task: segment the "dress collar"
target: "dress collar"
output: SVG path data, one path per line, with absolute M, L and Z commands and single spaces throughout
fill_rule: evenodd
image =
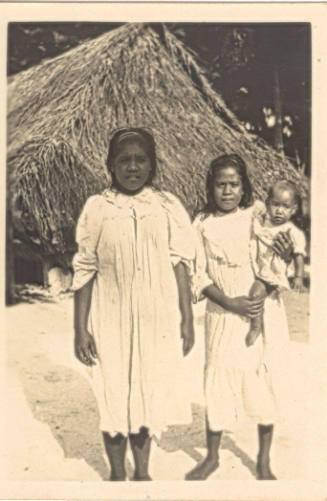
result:
M 216 214 L 218 213 L 211 214 L 211 218 L 209 219 L 217 220 L 217 219 L 226 221 L 227 219 L 232 218 L 236 216 L 241 214 L 244 211 L 239 207 L 237 207 L 236 210 L 230 213 L 222 214 Z
M 108 188 L 103 191 L 102 195 L 107 202 L 121 208 L 126 207 L 131 207 L 137 204 L 148 204 L 152 202 L 153 198 L 153 188 L 146 186 L 140 192 L 135 195 L 127 195 L 121 192 L 114 188 Z

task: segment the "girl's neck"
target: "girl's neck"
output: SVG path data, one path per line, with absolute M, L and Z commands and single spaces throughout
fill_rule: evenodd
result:
M 144 185 L 137 190 L 132 192 L 126 189 L 120 185 L 116 183 L 112 185 L 111 188 L 112 189 L 118 193 L 124 194 L 124 195 L 132 197 L 135 196 L 140 193 L 146 188 L 150 186 L 146 185 Z
M 239 211 L 239 207 L 237 207 L 231 211 L 226 212 L 221 210 L 218 208 L 216 208 L 216 210 L 214 214 L 215 215 L 219 217 L 225 216 L 228 215 L 234 214 Z

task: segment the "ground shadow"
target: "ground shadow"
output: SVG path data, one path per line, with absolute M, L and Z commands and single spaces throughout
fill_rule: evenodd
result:
M 99 429 L 99 415 L 96 401 L 91 387 L 87 379 L 76 371 L 63 365 L 54 364 L 46 355 L 35 355 L 26 361 L 20 372 L 20 376 L 25 396 L 35 419 L 48 425 L 54 437 L 63 450 L 66 458 L 83 459 L 104 480 L 108 480 L 110 473 L 108 464 L 105 459 L 105 453 L 101 433 Z M 205 420 L 204 407 L 194 404 L 192 408 L 192 423 L 187 425 L 170 426 L 157 443 L 160 448 L 169 453 L 182 450 L 198 463 L 204 458 L 196 449 L 205 447 Z M 237 446 L 226 432 L 223 437 L 221 448 L 229 450 L 238 457 L 245 466 L 255 475 L 255 464 L 247 454 Z M 132 465 L 127 458 L 127 472 L 129 478 L 132 474 Z
M 54 437 L 63 449 L 66 458 L 84 459 L 88 465 L 96 471 L 103 480 L 107 480 L 109 476 L 109 468 L 106 462 L 101 433 L 99 429 L 99 413 L 93 392 L 87 380 L 80 374 L 67 366 L 53 364 L 45 355 L 36 355 L 31 357 L 21 370 L 20 376 L 25 396 L 35 419 L 48 424 Z
M 170 426 L 165 433 L 162 434 L 161 440 L 157 442 L 158 446 L 167 452 L 174 452 L 181 450 L 190 456 L 196 463 L 200 463 L 205 458 L 197 450 L 197 448 L 206 448 L 205 427 L 205 412 L 204 407 L 198 404 L 192 404 L 192 423 L 188 425 L 184 425 Z M 228 432 L 224 432 L 222 440 L 221 447 L 230 451 L 239 458 L 242 463 L 251 473 L 255 478 L 256 474 L 256 464 L 233 440 Z

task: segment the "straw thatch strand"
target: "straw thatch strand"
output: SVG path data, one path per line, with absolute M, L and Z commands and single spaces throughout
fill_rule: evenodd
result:
M 156 140 L 158 156 L 158 172 L 156 183 L 161 187 L 178 195 L 192 214 L 203 205 L 205 177 L 209 162 L 219 154 L 234 152 L 240 154 L 248 164 L 256 197 L 263 198 L 274 179 L 284 178 L 292 180 L 300 186 L 303 193 L 307 190 L 306 181 L 292 165 L 263 141 L 249 134 L 211 87 L 191 54 L 166 28 L 156 29 L 146 24 L 127 24 L 15 76 L 8 85 L 8 147 L 7 152 L 8 178 L 15 234 L 25 241 L 37 246 L 43 255 L 60 254 L 74 250 L 74 230 L 77 217 L 87 197 L 105 187 L 109 181 L 105 164 L 110 136 L 116 128 L 130 126 L 143 126 L 152 129 Z

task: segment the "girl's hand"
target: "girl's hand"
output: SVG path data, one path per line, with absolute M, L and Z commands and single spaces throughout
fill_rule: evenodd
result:
M 93 336 L 86 330 L 82 330 L 84 331 L 79 331 L 75 332 L 75 355 L 79 361 L 88 366 L 95 365 L 95 361 L 98 357 L 96 346 Z
M 181 337 L 183 340 L 183 355 L 186 356 L 191 350 L 193 348 L 195 336 L 194 333 L 193 318 L 185 319 L 183 318 L 181 322 Z
M 275 252 L 287 263 L 291 262 L 292 258 L 293 250 L 293 245 L 292 241 L 288 232 L 279 232 L 274 241 L 273 247 L 272 247 Z
M 227 310 L 242 316 L 245 316 L 251 319 L 257 317 L 261 312 L 263 307 L 264 299 L 252 299 L 247 296 L 241 296 L 233 298 L 226 298 L 226 308 Z
M 303 279 L 300 277 L 295 277 L 294 279 L 293 286 L 294 290 L 300 293 L 301 293 L 305 292 L 305 288 L 303 283 Z

